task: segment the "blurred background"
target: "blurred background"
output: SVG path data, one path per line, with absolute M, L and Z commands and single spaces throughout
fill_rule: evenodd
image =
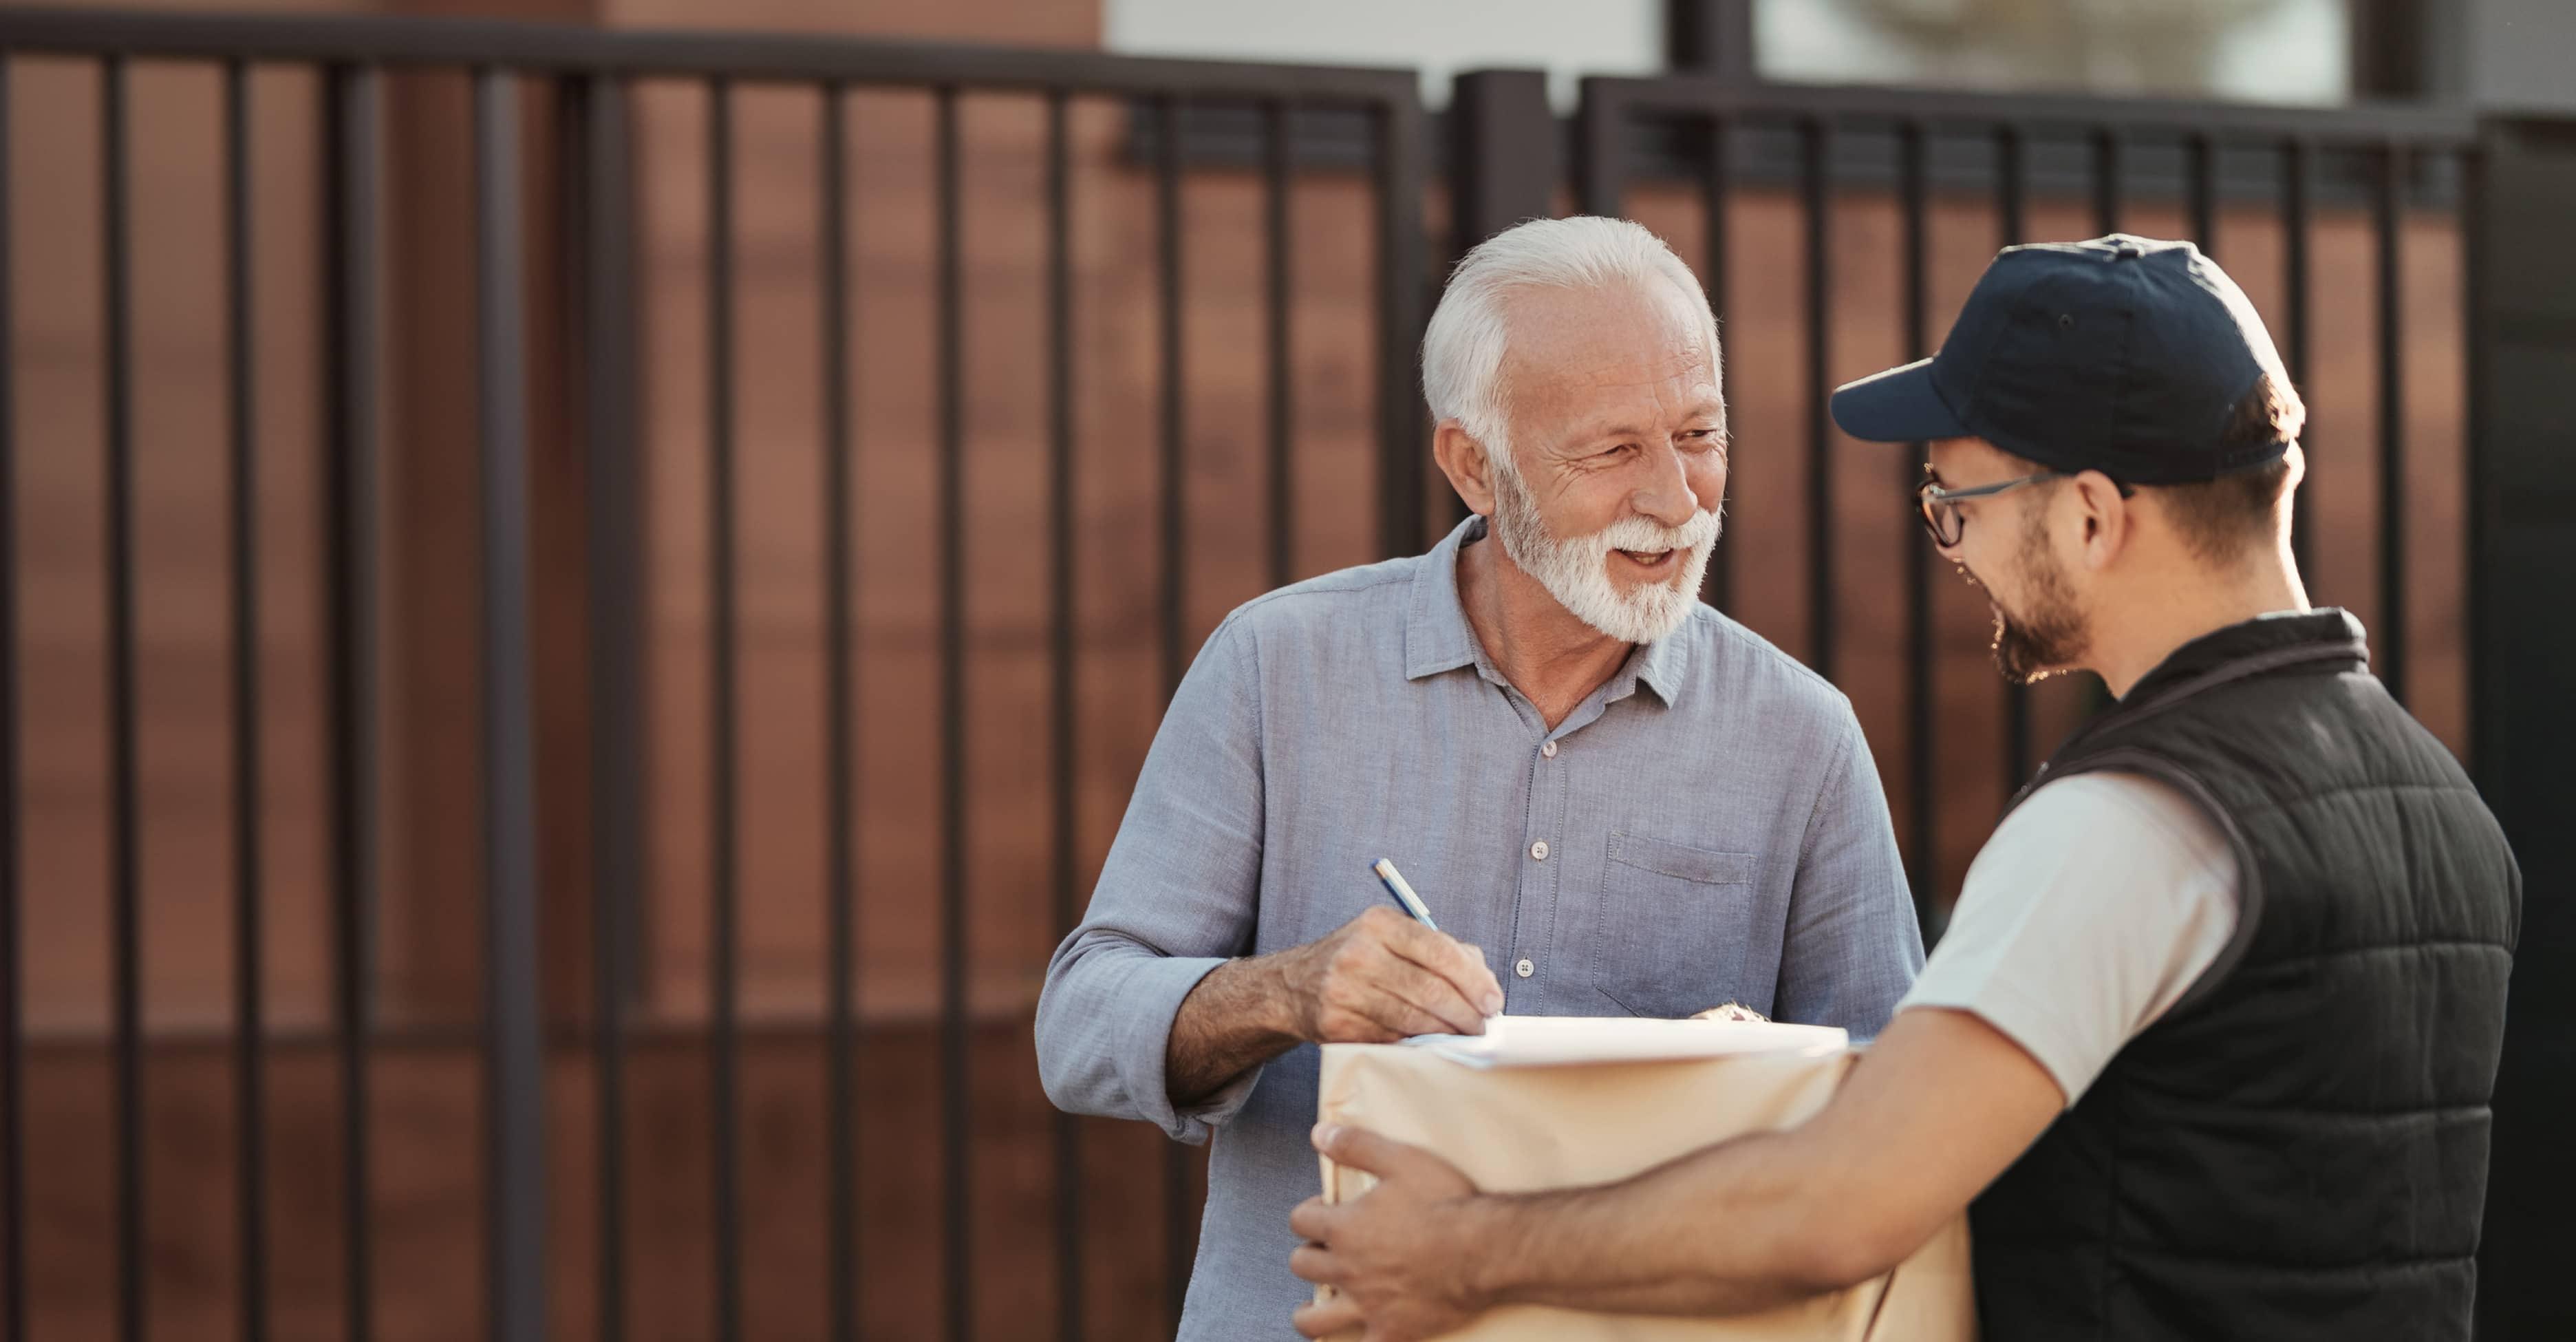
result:
M 1991 670 L 1985 602 L 1934 565 L 1911 517 L 1912 463 L 1840 439 L 1822 413 L 1831 385 L 1925 353 L 1997 246 L 2120 230 L 2200 240 L 2265 313 L 2311 409 L 2298 538 L 2312 594 L 2367 621 L 2380 673 L 2474 770 L 2517 843 L 2531 888 L 2499 1114 L 2482 1308 L 2488 1337 L 2565 1336 L 2576 1308 L 2555 1286 L 2576 1170 L 2548 1135 L 2576 1103 L 2576 994 L 2548 980 L 2566 947 L 2570 625 L 2552 587 L 2576 562 L 2576 473 L 2558 442 L 2576 390 L 2576 272 L 2559 237 L 2576 201 L 2576 16 L 2555 0 L 1187 0 L 352 0 L 245 11 L 189 4 L 0 10 L 0 640 L 0 1338 L 1137 1338 L 1168 1334 L 1196 1233 L 1201 1162 L 1146 1127 L 1057 1116 L 1038 1089 L 1029 1023 L 1048 952 L 1082 907 L 1172 683 L 1228 609 L 1281 582 L 1423 548 L 1460 514 L 1428 462 L 1413 363 L 1421 322 L 1458 252 L 1520 218 L 1585 211 L 1637 217 L 1700 269 L 1724 327 L 1735 442 L 1730 522 L 1706 596 L 1847 689 L 1882 768 L 1928 937 L 2009 794 L 2098 698 L 2089 681 L 2007 692 Z

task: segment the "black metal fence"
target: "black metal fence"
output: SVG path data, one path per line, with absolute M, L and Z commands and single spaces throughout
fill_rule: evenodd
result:
M 545 1008 L 530 423 L 550 396 L 574 429 L 585 492 L 581 591 L 588 758 L 590 999 L 573 1041 L 587 1054 L 596 1227 L 592 1320 L 603 1339 L 663 1330 L 631 1316 L 633 945 L 645 911 L 652 827 L 645 794 L 647 609 L 635 86 L 695 87 L 707 174 L 701 184 L 706 535 L 704 1099 L 712 1318 L 683 1332 L 744 1335 L 737 89 L 788 86 L 812 95 L 819 292 L 813 334 L 825 370 L 854 359 L 846 102 L 857 90 L 913 89 L 930 99 L 933 760 L 882 784 L 935 791 L 935 890 L 867 889 L 851 816 L 861 787 L 851 499 L 860 482 L 848 380 L 818 379 L 823 686 L 820 1332 L 859 1336 L 860 916 L 873 902 L 935 903 L 939 1331 L 994 1336 L 1008 1326 L 977 1309 L 964 99 L 997 92 L 1037 100 L 1044 240 L 1031 310 L 1042 346 L 1045 899 L 1055 931 L 1082 902 L 1076 366 L 1083 341 L 1069 241 L 1075 227 L 1068 125 L 1076 99 L 1120 100 L 1151 188 L 1153 665 L 1166 692 L 1192 651 L 1183 184 L 1204 145 L 1190 129 L 1210 108 L 1256 133 L 1262 308 L 1257 444 L 1263 573 L 1297 575 L 1290 184 L 1311 160 L 1349 158 L 1347 145 L 1317 147 L 1300 125 L 1365 126 L 1375 268 L 1367 320 L 1374 551 L 1417 551 L 1439 513 L 1426 487 L 1412 358 L 1436 272 L 1425 235 L 1435 151 L 1444 143 L 1459 244 L 1536 214 L 1568 183 L 1580 209 L 1625 214 L 1641 191 L 1686 196 L 1703 211 L 1698 263 L 1721 315 L 1746 258 L 1727 224 L 1746 195 L 1769 193 L 1795 209 L 1802 408 L 1788 469 L 1765 480 L 1803 522 L 1787 559 L 1738 538 L 1711 568 L 1708 596 L 1730 608 L 1793 571 L 1803 597 L 1803 656 L 1829 676 L 1870 652 L 1842 637 L 1858 576 L 1826 403 L 1830 385 L 1877 366 L 1839 364 L 1834 349 L 1847 257 L 1835 242 L 1837 211 L 1892 202 L 1896 341 L 1909 354 L 1934 342 L 1930 214 L 1937 201 L 1976 198 L 1992 243 L 2030 234 L 2034 200 L 2077 192 L 2109 232 L 2141 199 L 2178 200 L 2189 232 L 2224 256 L 2230 207 L 2262 207 L 2276 220 L 2285 357 L 2308 386 L 2318 334 L 2317 213 L 2357 206 L 2367 216 L 2374 426 L 2368 582 L 2381 673 L 2402 694 L 2410 648 L 2455 636 L 2412 629 L 2404 236 L 2410 215 L 2457 216 L 2475 196 L 2477 125 L 2463 113 L 2370 107 L 2327 111 L 1767 86 L 1700 78 L 1590 79 L 1558 163 L 1557 123 L 1532 76 L 1465 77 L 1446 138 L 1431 135 L 1412 73 L 730 34 L 623 32 L 399 19 L 0 12 L 0 81 L 32 59 L 92 62 L 98 71 L 110 1008 L 100 1046 L 112 1061 L 113 1305 L 119 1337 L 146 1335 L 155 1275 L 149 1244 L 128 70 L 175 62 L 220 72 L 233 1210 L 239 1331 L 276 1332 L 266 1286 L 282 1249 L 265 1198 L 259 337 L 254 236 L 271 223 L 248 167 L 256 117 L 251 72 L 260 66 L 317 71 L 331 994 L 341 1181 L 339 1334 L 386 1332 L 370 1287 L 381 793 L 385 81 L 432 68 L 471 81 L 483 1269 L 494 1337 L 547 1333 L 551 1168 L 566 1158 L 547 1123 L 549 1045 L 566 1037 Z M 1970 729 L 1935 711 L 1944 655 L 1930 561 L 1901 529 L 1894 737 L 1879 742 L 1927 923 L 1972 834 L 1939 821 L 1941 796 L 1972 774 L 2015 787 L 2033 760 L 2037 728 L 2020 691 Z M 17 548 L 0 546 L 0 1335 L 33 1332 Z M 1088 1223 L 1082 1126 L 1058 1117 L 1050 1133 L 1055 1314 L 1026 1331 L 1081 1337 Z M 1193 1168 L 1178 1147 L 1162 1168 L 1160 1287 L 1176 1310 L 1197 1222 Z M 60 450 L 23 432 L 13 394 L 24 351 L 0 347 L 0 517 L 29 507 L 20 483 L 34 455 Z M 531 101 L 547 110 L 555 232 L 531 237 Z M 0 161 L 0 314 L 12 311 L 8 201 L 61 185 Z M 531 386 L 532 322 L 576 353 L 561 386 Z M 1883 490 L 1900 514 L 1918 463 L 1892 468 Z M 561 284 L 533 284 L 531 267 L 560 265 Z
M 519 157 L 532 84 L 561 101 L 582 449 L 592 492 L 593 902 L 597 959 L 615 962 L 641 899 L 642 827 L 631 83 L 694 81 L 703 90 L 706 177 L 706 517 L 710 535 L 712 769 L 705 782 L 713 845 L 706 1027 L 714 1313 L 705 1336 L 744 1335 L 739 1152 L 733 92 L 745 84 L 810 90 L 819 116 L 823 313 L 816 339 L 842 369 L 850 348 L 842 103 L 857 88 L 904 87 L 934 98 L 938 320 L 939 1142 L 944 1332 L 969 1335 L 978 1287 L 969 1220 L 966 752 L 959 100 L 992 91 L 1034 95 L 1046 106 L 1054 901 L 1068 923 L 1079 899 L 1073 843 L 1067 101 L 1080 95 L 1136 99 L 1168 125 L 1184 101 L 1247 105 L 1267 117 L 1272 377 L 1285 378 L 1285 126 L 1290 109 L 1351 108 L 1367 117 L 1377 186 L 1377 434 L 1408 467 L 1419 431 L 1408 371 L 1420 318 L 1422 119 L 1412 73 L 702 33 L 608 32 L 466 22 L 19 12 L 0 15 L 0 49 L 12 57 L 67 55 L 97 61 L 103 130 L 116 1332 L 145 1335 L 148 1253 L 135 666 L 126 71 L 136 62 L 213 62 L 223 70 L 232 468 L 240 1328 L 247 1337 L 272 1331 L 263 1285 L 277 1248 L 260 1197 L 267 1170 L 262 1083 L 255 361 L 248 238 L 263 222 L 244 163 L 250 154 L 247 70 L 293 62 L 323 72 L 332 884 L 343 1208 L 341 1333 L 356 1339 L 380 1332 L 371 1285 L 372 915 L 376 900 L 383 87 L 388 71 L 436 68 L 473 80 L 474 382 L 480 469 L 482 911 L 486 925 L 484 1209 L 489 1333 L 535 1339 L 547 1329 L 544 1025 L 538 1007 L 537 807 L 530 638 L 526 269 L 532 249 Z M 830 826 L 829 1336 L 857 1335 L 853 937 L 859 891 L 849 827 Z M 1167 690 L 1189 651 L 1183 631 L 1179 136 L 1154 164 L 1161 413 L 1161 663 Z M 0 894 L 0 1295 L 7 1337 L 29 1333 L 25 1037 L 15 880 Z M 615 973 L 598 973 L 590 1036 L 594 1046 L 601 1336 L 625 1336 L 626 996 Z M 846 383 L 823 377 L 831 814 L 847 816 L 851 770 L 850 405 Z M 1063 1331 L 1079 1331 L 1079 1153 L 1070 1119 L 1059 1123 Z M 1418 473 L 1392 468 L 1378 483 L 1387 547 L 1410 546 L 1419 512 Z M 1194 1210 L 1180 1152 L 1170 1162 L 1171 1279 L 1184 1276 Z M 0 742 L 0 813 L 19 815 L 14 737 Z M 0 416 L 0 481 L 12 481 L 24 446 Z M 1285 392 L 1274 386 L 1271 458 L 1286 469 Z M 11 193 L 32 189 L 22 174 L 0 178 Z M 0 683 L 0 704 L 15 706 L 15 684 Z

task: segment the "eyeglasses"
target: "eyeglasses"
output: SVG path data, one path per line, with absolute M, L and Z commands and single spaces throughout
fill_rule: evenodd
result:
M 1991 497 L 2026 485 L 2070 477 L 2068 472 L 2044 472 L 1986 485 L 1953 490 L 1927 479 L 1918 487 L 1916 494 L 1919 511 L 1927 532 L 1938 546 L 1945 549 L 1958 545 L 1964 533 L 1965 519 L 1957 504 L 1960 500 Z

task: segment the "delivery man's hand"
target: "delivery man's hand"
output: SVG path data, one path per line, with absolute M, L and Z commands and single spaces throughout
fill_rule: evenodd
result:
M 1292 1253 L 1290 1267 L 1300 1278 L 1337 1288 L 1336 1299 L 1298 1309 L 1292 1322 L 1302 1335 L 1316 1339 L 1359 1329 L 1364 1342 L 1409 1342 L 1442 1336 L 1464 1327 L 1487 1307 L 1472 1279 L 1472 1255 L 1460 1251 L 1473 1237 L 1457 1234 L 1459 1217 L 1475 1207 L 1478 1189 L 1461 1172 L 1431 1152 L 1355 1128 L 1323 1124 L 1313 1134 L 1317 1149 L 1337 1164 L 1377 1175 L 1378 1184 L 1363 1196 L 1342 1205 L 1311 1198 L 1292 1212 L 1290 1227 L 1309 1242 Z
M 1484 1018 L 1501 1010 L 1502 990 L 1478 951 L 1385 906 L 1377 906 L 1317 941 L 1277 955 L 1275 965 L 1296 1038 L 1318 1043 L 1381 1043 L 1425 1033 L 1482 1034 Z

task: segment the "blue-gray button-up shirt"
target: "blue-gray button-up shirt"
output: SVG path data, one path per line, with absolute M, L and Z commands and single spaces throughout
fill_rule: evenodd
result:
M 1426 555 L 1334 573 L 1265 595 L 1236 610 L 1208 640 L 1168 708 L 1083 922 L 1052 957 L 1035 1032 L 1046 1093 L 1066 1110 L 1151 1121 L 1182 1141 L 1213 1141 L 1208 1202 L 1181 1337 L 1284 1337 L 1311 1289 L 1290 1274 L 1288 1212 L 1320 1186 L 1307 1135 L 1315 1119 L 1318 1051 L 1304 1045 L 1183 1110 L 1166 1094 L 1168 1030 L 1185 995 L 1223 960 L 1315 941 L 1386 898 L 1369 867 L 1384 856 L 1403 870 L 1446 932 L 1482 948 L 1515 1014 L 1683 1016 L 1733 999 L 1778 1018 L 1876 1034 L 1923 962 L 1919 934 L 1875 765 L 1846 699 L 1821 677 L 1705 605 L 1674 633 L 1644 648 L 1552 730 L 1497 670 L 1470 628 L 1456 586 L 1458 551 L 1484 534 L 1472 517 Z

